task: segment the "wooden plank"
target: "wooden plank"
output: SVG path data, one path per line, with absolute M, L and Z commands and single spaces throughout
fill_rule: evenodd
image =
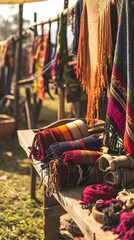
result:
M 83 190 L 84 188 L 85 187 L 81 188 L 70 189 L 65 191 L 60 192 L 58 191 L 52 195 L 54 196 L 54 197 L 66 211 L 71 217 L 78 226 L 84 235 L 86 239 L 95 240 L 99 240 L 105 238 L 105 240 L 113 240 L 117 237 L 114 235 L 110 231 L 104 232 L 101 228 L 101 224 L 99 224 L 93 217 L 91 213 L 89 216 L 89 211 L 85 209 L 82 209 L 80 204 L 79 203 L 80 198 Z M 29 154 L 28 146 L 31 146 L 35 133 L 31 130 L 22 130 L 18 131 L 18 136 L 20 144 L 27 154 L 28 156 Z M 39 161 L 39 164 L 34 165 L 35 169 L 41 177 L 41 165 Z M 47 180 L 47 176 L 45 176 L 45 171 L 44 174 L 44 184 L 46 184 Z

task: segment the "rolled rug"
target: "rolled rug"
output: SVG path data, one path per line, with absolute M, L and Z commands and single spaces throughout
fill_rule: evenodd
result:
M 90 165 L 94 165 L 99 158 L 103 153 L 102 152 L 86 150 L 72 150 L 70 151 L 65 152 L 61 155 L 61 159 L 62 158 L 64 163 L 72 165 L 78 164 L 77 165 L 85 164 Z
M 103 154 L 99 159 L 98 163 L 99 165 L 100 170 L 104 172 L 111 171 L 113 171 L 120 168 L 125 168 L 134 169 L 134 158 L 129 155 L 125 156 L 127 155 L 115 156 L 116 155 Z
M 87 125 L 81 120 L 79 119 L 72 122 L 68 122 L 70 123 L 64 124 L 67 126 L 70 131 L 73 138 L 73 140 L 75 140 L 86 137 L 87 136 L 89 136 L 88 131 Z
M 47 160 L 51 160 L 56 157 L 61 156 L 64 152 L 72 150 L 88 150 L 99 151 L 102 146 L 102 139 L 99 134 L 93 134 L 95 135 L 91 135 L 84 138 L 79 139 L 74 141 L 58 142 L 55 143 L 51 145 L 50 146 L 46 152 L 46 158 Z
M 121 168 L 120 170 L 116 171 L 109 171 L 105 173 L 104 178 L 104 182 L 112 185 L 119 186 L 128 186 L 129 184 L 134 182 L 134 170 L 130 170 L 126 168 Z
M 90 134 L 88 134 L 88 129 L 85 123 L 81 120 L 75 120 L 70 123 L 62 125 L 57 127 L 45 129 L 37 133 L 36 134 L 33 141 L 32 146 L 29 147 L 30 151 L 30 155 L 29 157 L 39 161 L 46 161 L 46 151 L 49 147 L 52 144 L 56 142 L 72 141 L 81 138 L 86 137 Z M 74 123 L 77 122 L 77 125 Z

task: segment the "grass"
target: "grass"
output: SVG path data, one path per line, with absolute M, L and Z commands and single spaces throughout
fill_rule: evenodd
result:
M 11 141 L 5 141 L 7 142 L 1 141 L 0 144 L 0 149 L 2 149 L 0 156 L 0 190 L 1 188 L 0 195 L 0 240 L 15 239 L 33 239 L 31 240 L 38 239 L 42 239 L 43 230 L 42 229 L 42 203 L 43 193 L 42 189 L 37 191 L 37 200 L 31 200 L 30 195 L 30 163 L 22 149 L 19 146 L 17 139 L 16 138 Z M 39 178 L 37 183 L 39 185 Z
M 41 240 L 43 235 L 43 213 L 42 209 L 43 203 L 43 191 L 42 186 L 39 190 L 40 180 L 37 176 L 37 182 L 36 191 L 37 199 L 33 201 L 30 197 L 30 162 L 26 155 L 24 151 L 19 145 L 17 137 L 6 141 L 0 141 L 0 198 L 0 240 L 35 240 Z M 46 95 L 40 115 L 38 125 L 42 126 L 55 121 L 57 117 L 58 97 L 57 95 L 54 96 L 55 100 L 51 100 L 49 96 Z M 66 104 L 65 108 L 66 110 L 66 117 L 70 116 L 69 115 L 69 111 L 70 105 Z

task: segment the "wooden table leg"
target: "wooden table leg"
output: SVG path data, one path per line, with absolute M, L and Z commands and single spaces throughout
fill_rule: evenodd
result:
M 58 202 L 53 196 L 50 197 L 46 196 L 46 188 L 44 185 L 44 200 L 43 207 L 44 207 L 43 211 L 44 217 L 44 224 L 43 228 L 44 238 L 42 239 L 47 240 L 57 240 L 59 239 L 60 227 L 60 217 L 61 215 L 66 213 L 65 211 Z
M 30 172 L 31 177 L 31 181 L 30 188 L 31 186 L 30 192 L 31 198 L 34 199 L 36 198 L 36 171 L 32 164 L 31 163 Z

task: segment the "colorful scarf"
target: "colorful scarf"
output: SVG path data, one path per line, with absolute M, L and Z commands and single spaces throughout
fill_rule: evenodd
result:
M 112 37 L 111 32 L 110 9 L 110 1 L 99 0 L 95 1 L 91 0 L 83 0 L 83 7 L 81 17 L 80 31 L 78 48 L 77 65 L 77 76 L 80 80 L 83 86 L 84 90 L 86 90 L 88 97 L 87 116 L 87 120 L 90 124 L 93 123 L 95 118 L 99 118 L 98 114 L 99 112 L 98 105 L 99 107 L 99 100 L 101 93 L 103 89 L 106 85 L 108 78 L 107 67 L 109 63 L 110 67 L 112 64 Z
M 120 216 L 120 222 L 118 226 L 112 229 L 112 232 L 118 234 L 118 237 L 115 239 L 126 240 L 133 240 L 134 238 L 134 212 L 123 212 Z
M 50 31 L 49 33 L 44 35 L 38 36 L 35 39 L 32 56 L 33 66 L 33 72 L 34 74 L 38 74 L 42 73 L 44 66 L 49 61 L 48 54 L 50 49 L 49 44 L 50 46 Z M 40 99 L 43 100 L 45 96 L 45 82 L 44 77 L 45 76 L 41 75 L 34 81 L 34 93 L 37 93 Z M 49 56 L 50 58 L 52 57 L 50 56 Z
M 62 158 L 64 163 L 72 165 L 78 164 L 77 165 L 81 164 L 94 165 L 97 161 L 99 158 L 103 153 L 101 152 L 86 150 L 72 150 L 70 151 L 65 152 L 61 155 L 61 159 Z
M 125 148 L 125 153 L 134 156 L 134 95 L 134 76 L 133 72 L 134 66 L 134 32 L 132 28 L 133 16 L 132 11 L 132 6 L 130 0 L 117 0 L 118 20 L 118 28 L 116 44 L 115 50 L 113 67 L 112 72 L 112 78 L 110 90 L 110 94 L 108 103 L 107 112 L 106 126 L 104 144 L 109 147 L 109 152 L 114 154 L 118 154 L 123 153 Z
M 82 193 L 81 201 L 80 204 L 89 204 L 96 203 L 96 201 L 100 199 L 105 200 L 109 200 L 116 197 L 116 192 L 113 186 L 112 186 L 108 184 L 92 184 L 90 185 L 85 187 Z
M 57 41 L 56 58 L 56 63 L 55 67 L 56 73 L 56 79 L 55 79 L 58 86 L 60 86 L 65 83 L 66 83 L 69 78 L 70 78 L 70 74 L 68 66 L 68 54 L 67 37 L 67 32 L 66 34 L 67 28 L 67 20 L 65 15 L 61 14 L 60 20 L 59 23 L 59 27 L 57 37 Z
M 93 150 L 95 151 L 100 150 L 101 146 L 102 148 L 102 139 L 99 138 L 99 135 L 95 134 L 97 135 L 91 135 L 87 137 L 79 139 L 74 141 L 64 142 L 59 142 L 52 144 L 46 152 L 46 159 L 50 160 L 54 158 L 62 155 L 62 153 L 67 151 L 79 149 L 80 150 Z
M 15 50 L 16 44 L 15 40 L 13 36 L 10 36 L 7 40 L 3 41 L 0 41 L 0 98 L 1 98 L 7 94 L 9 94 L 11 89 L 10 89 L 13 78 L 15 63 Z
M 36 134 L 33 141 L 32 147 L 29 147 L 30 151 L 31 149 L 30 157 L 32 157 L 36 160 L 41 161 L 46 161 L 46 151 L 53 143 L 58 142 L 70 141 L 74 140 L 88 136 L 88 129 L 85 123 L 81 120 L 75 120 L 75 121 L 53 128 L 44 129 Z
M 82 0 L 78 0 L 76 4 L 75 11 L 75 27 L 74 32 L 73 47 L 73 53 L 76 54 L 77 54 L 78 46 L 79 36 L 80 26 L 80 22 L 82 10 Z

